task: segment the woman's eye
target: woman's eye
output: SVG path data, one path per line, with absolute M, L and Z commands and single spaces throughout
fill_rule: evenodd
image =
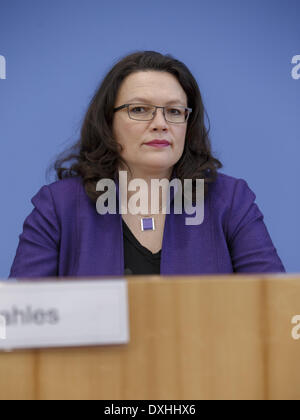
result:
M 181 109 L 175 108 L 169 108 L 168 111 L 169 114 L 176 115 L 181 115 L 183 111 Z
M 141 106 L 132 108 L 131 112 L 136 113 L 145 113 L 149 111 L 149 109 L 145 107 L 139 107 Z

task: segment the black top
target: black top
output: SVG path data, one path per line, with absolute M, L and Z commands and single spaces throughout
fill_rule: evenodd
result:
M 149 275 L 160 274 L 161 251 L 154 254 L 149 250 L 141 245 L 140 243 L 133 234 L 123 219 L 123 231 L 124 251 L 125 275 Z

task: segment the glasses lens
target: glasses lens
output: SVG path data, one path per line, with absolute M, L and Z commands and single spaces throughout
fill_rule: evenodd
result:
M 137 120 L 151 120 L 153 117 L 153 113 L 155 112 L 155 108 L 149 105 L 133 104 L 129 106 L 129 112 L 130 118 Z
M 129 117 L 135 120 L 148 121 L 152 120 L 156 110 L 156 107 L 154 106 L 143 104 L 132 104 L 128 106 L 129 113 Z M 183 123 L 187 121 L 189 114 L 188 108 L 178 106 L 178 107 L 174 106 L 170 106 L 165 108 L 165 118 L 168 122 L 175 123 Z
M 177 107 L 171 106 L 173 107 L 166 107 L 165 110 L 166 120 L 170 122 L 179 123 L 185 122 L 188 115 L 188 110 L 186 110 L 186 108 L 181 107 Z

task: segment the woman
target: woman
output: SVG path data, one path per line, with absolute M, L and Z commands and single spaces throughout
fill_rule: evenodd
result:
M 150 51 L 144 51 L 129 55 L 116 64 L 104 79 L 90 104 L 82 127 L 80 139 L 69 154 L 60 158 L 55 165 L 59 181 L 42 188 L 32 200 L 34 209 L 25 222 L 10 277 L 85 276 L 101 276 L 131 274 L 204 274 L 284 272 L 284 268 L 265 226 L 262 213 L 254 202 L 255 196 L 245 181 L 217 172 L 223 165 L 212 155 L 208 134 L 204 122 L 204 108 L 198 86 L 193 76 L 184 64 L 170 56 Z M 158 199 L 159 214 L 151 213 L 151 180 L 171 180 L 176 177 L 183 184 L 185 179 L 204 180 L 204 221 L 197 225 L 186 225 L 186 213 L 178 214 L 174 211 L 174 193 L 171 199 L 171 214 L 163 213 L 164 192 Z M 120 196 L 119 174 L 122 170 L 128 177 L 128 182 L 140 178 L 149 188 L 146 193 L 149 199 L 147 209 L 143 214 L 124 213 L 119 209 L 116 213 L 98 214 L 96 202 L 106 191 L 99 191 L 98 181 L 104 179 L 115 180 L 117 187 L 117 201 L 122 195 L 122 206 L 129 203 L 133 191 L 128 191 L 127 203 L 123 202 L 123 192 Z M 194 188 L 192 197 L 195 204 L 196 192 Z

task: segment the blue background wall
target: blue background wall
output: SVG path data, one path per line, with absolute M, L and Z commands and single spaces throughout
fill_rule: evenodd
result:
M 30 200 L 41 186 L 54 180 L 45 176 L 46 169 L 58 153 L 77 139 L 81 123 L 89 101 L 101 79 L 115 62 L 126 54 L 139 49 L 149 49 L 171 54 L 186 63 L 198 81 L 211 123 L 211 138 L 214 152 L 224 164 L 223 173 L 245 179 L 256 194 L 258 204 L 265 216 L 265 221 L 278 252 L 289 272 L 300 272 L 300 196 L 299 162 L 300 148 L 300 81 L 292 78 L 292 57 L 300 53 L 300 0 L 153 0 L 149 2 L 134 1 L 68 0 L 0 0 L 0 54 L 6 58 L 6 80 L 0 80 L 0 127 L 1 149 L 0 184 L 1 189 L 0 248 L 0 277 L 7 277 L 15 253 L 24 220 L 32 209 Z

